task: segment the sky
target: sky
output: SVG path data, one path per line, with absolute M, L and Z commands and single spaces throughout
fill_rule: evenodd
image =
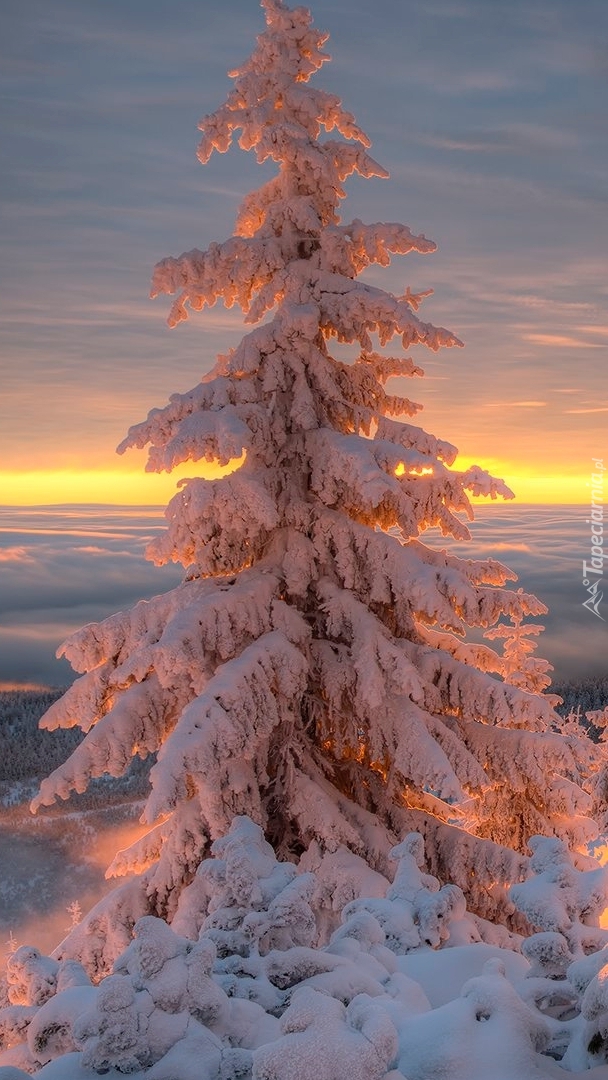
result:
M 475 461 L 506 479 L 523 502 L 588 502 L 592 457 L 606 457 L 608 297 L 608 4 L 602 0 L 341 0 L 320 0 L 311 6 L 318 26 L 329 31 L 332 63 L 324 65 L 314 83 L 339 94 L 372 140 L 372 154 L 390 171 L 390 180 L 351 181 L 342 219 L 401 221 L 438 242 L 437 254 L 400 259 L 369 278 L 394 292 L 435 288 L 420 315 L 457 333 L 467 347 L 436 354 L 412 351 L 429 376 L 408 391 L 426 407 L 420 420 L 428 430 L 460 447 L 462 465 Z M 241 198 L 267 175 L 238 149 L 201 166 L 196 159 L 197 121 L 220 104 L 231 86 L 225 72 L 246 58 L 265 22 L 257 1 L 157 0 L 25 0 L 1 6 L 1 244 L 4 275 L 0 299 L 0 503 L 163 503 L 175 488 L 174 478 L 144 476 L 144 454 L 135 450 L 119 459 L 113 450 L 129 428 L 175 391 L 188 390 L 243 333 L 240 315 L 217 306 L 171 332 L 165 325 L 168 299 L 148 300 L 151 270 L 158 259 L 229 237 Z

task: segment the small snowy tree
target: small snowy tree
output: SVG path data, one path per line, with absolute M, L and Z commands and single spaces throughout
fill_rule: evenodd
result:
M 523 623 L 521 613 L 511 615 L 510 624 L 500 624 L 485 631 L 484 636 L 487 640 L 503 639 L 503 657 L 504 665 L 502 674 L 506 682 L 525 690 L 535 693 L 541 693 L 552 683 L 548 672 L 553 670 L 548 661 L 531 656 L 538 644 L 534 639 L 545 630 L 543 625 L 536 623 Z M 562 700 L 557 696 L 552 695 L 550 700 L 553 705 L 559 704 Z
M 67 906 L 66 910 L 71 919 L 67 929 L 71 930 L 78 926 L 82 919 L 82 910 L 80 904 L 76 899 Z
M 328 56 L 306 8 L 289 9 L 281 0 L 262 0 L 267 24 L 250 59 L 232 74 L 235 84 L 224 105 L 201 122 L 200 162 L 233 143 L 278 166 L 277 175 L 244 199 L 232 238 L 158 263 L 152 293 L 175 294 L 170 326 L 217 302 L 240 306 L 254 329 L 197 385 L 133 428 L 119 450 L 150 445 L 149 470 L 170 470 L 180 463 L 245 461 L 231 475 L 212 481 L 192 476 L 168 505 L 168 529 L 148 552 L 155 562 L 180 561 L 187 572 L 179 588 L 75 633 L 60 651 L 83 676 L 45 716 L 46 729 L 79 725 L 88 735 L 69 759 L 43 783 L 34 807 L 85 789 L 93 776 L 123 774 L 133 755 L 158 753 L 145 815 L 151 831 L 113 864 L 114 873 L 140 872 L 139 884 L 116 892 L 116 911 L 174 916 L 179 896 L 214 839 L 226 832 L 234 815 L 250 814 L 285 856 L 313 844 L 329 853 L 343 844 L 385 872 L 390 848 L 411 828 L 425 835 L 431 871 L 458 884 L 482 914 L 493 915 L 502 903 L 495 888 L 522 876 L 525 859 L 512 850 L 533 833 L 556 832 L 578 843 L 592 832 L 573 747 L 547 729 L 554 717 L 549 699 L 500 680 L 504 661 L 489 647 L 466 642 L 467 627 L 490 628 L 503 616 L 516 624 L 547 609 L 533 596 L 504 587 L 515 575 L 495 560 L 469 561 L 426 546 L 418 537 L 431 525 L 460 540 L 470 535 L 459 514 L 473 517 L 468 494 L 511 497 L 506 486 L 479 468 L 453 469 L 457 449 L 410 422 L 421 406 L 386 390 L 388 380 L 423 376 L 417 361 L 385 351 L 391 341 L 434 350 L 461 345 L 453 333 L 418 318 L 423 293 L 393 294 L 360 279 L 367 267 L 388 265 L 393 255 L 432 253 L 436 245 L 399 223 L 343 222 L 338 212 L 347 176 L 384 177 L 387 172 L 368 155 L 369 141 L 335 95 L 307 85 Z M 350 356 L 334 356 L 333 342 L 350 345 Z

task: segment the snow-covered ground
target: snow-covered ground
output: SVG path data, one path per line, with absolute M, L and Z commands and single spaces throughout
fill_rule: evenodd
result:
M 327 895 L 322 870 L 298 873 L 294 865 L 277 862 L 259 827 L 241 816 L 215 847 L 182 897 L 172 927 L 149 915 L 136 923 L 133 940 L 117 955 L 112 972 L 94 986 L 78 958 L 97 925 L 93 912 L 51 958 L 25 945 L 9 958 L 6 1000 L 0 1011 L 0 1080 L 16 1080 L 31 1074 L 49 1080 L 94 1080 L 100 1073 L 115 1080 L 127 1073 L 135 1080 L 503 1080 L 554 1080 L 558 1077 L 605 1078 L 608 1072 L 608 931 L 590 928 L 599 906 L 608 903 L 608 870 L 578 872 L 561 841 L 538 838 L 528 880 L 513 895 L 524 912 L 543 909 L 539 931 L 523 942 L 468 915 L 460 891 L 425 874 L 422 838 L 412 833 L 392 852 L 396 870 L 392 884 L 376 875 L 375 896 L 357 897 L 357 885 L 371 884 L 361 859 L 343 850 L 337 894 L 350 887 L 355 897 L 333 916 L 335 928 L 326 942 L 319 940 L 319 914 Z

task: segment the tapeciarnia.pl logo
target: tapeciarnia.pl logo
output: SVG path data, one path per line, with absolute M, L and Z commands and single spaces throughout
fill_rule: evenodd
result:
M 589 595 L 581 604 L 604 622 L 604 617 L 600 612 L 599 607 L 603 597 L 603 572 L 605 555 L 603 545 L 604 503 L 604 474 L 606 467 L 601 458 L 592 459 L 594 470 L 591 475 L 591 488 L 590 519 L 586 519 L 586 523 L 590 525 L 591 538 L 590 555 L 590 561 L 583 560 L 583 585 Z

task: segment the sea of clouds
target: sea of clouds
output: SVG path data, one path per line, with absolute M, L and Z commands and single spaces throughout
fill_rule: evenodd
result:
M 2 508 L 0 517 L 0 688 L 22 684 L 63 686 L 72 681 L 74 674 L 66 661 L 54 658 L 57 648 L 72 631 L 176 585 L 181 577 L 181 567 L 156 568 L 143 557 L 146 545 L 162 527 L 163 521 L 161 508 L 90 506 L 54 507 Z
M 66 686 L 74 676 L 66 661 L 55 659 L 55 650 L 72 631 L 176 585 L 183 574 L 179 566 L 156 567 L 144 559 L 145 545 L 164 526 L 160 507 L 73 506 L 69 507 L 0 508 L 0 686 L 26 685 Z M 555 681 L 604 675 L 608 642 L 608 588 L 595 613 L 582 605 L 589 596 L 583 584 L 583 560 L 590 555 L 589 512 L 585 506 L 532 506 L 495 504 L 476 508 L 476 519 L 470 526 L 472 537 L 467 544 L 454 544 L 430 530 L 424 540 L 445 547 L 466 558 L 494 557 L 516 571 L 520 580 L 513 586 L 538 595 L 550 609 L 542 621 L 547 630 L 540 637 L 538 652 L 555 666 Z

